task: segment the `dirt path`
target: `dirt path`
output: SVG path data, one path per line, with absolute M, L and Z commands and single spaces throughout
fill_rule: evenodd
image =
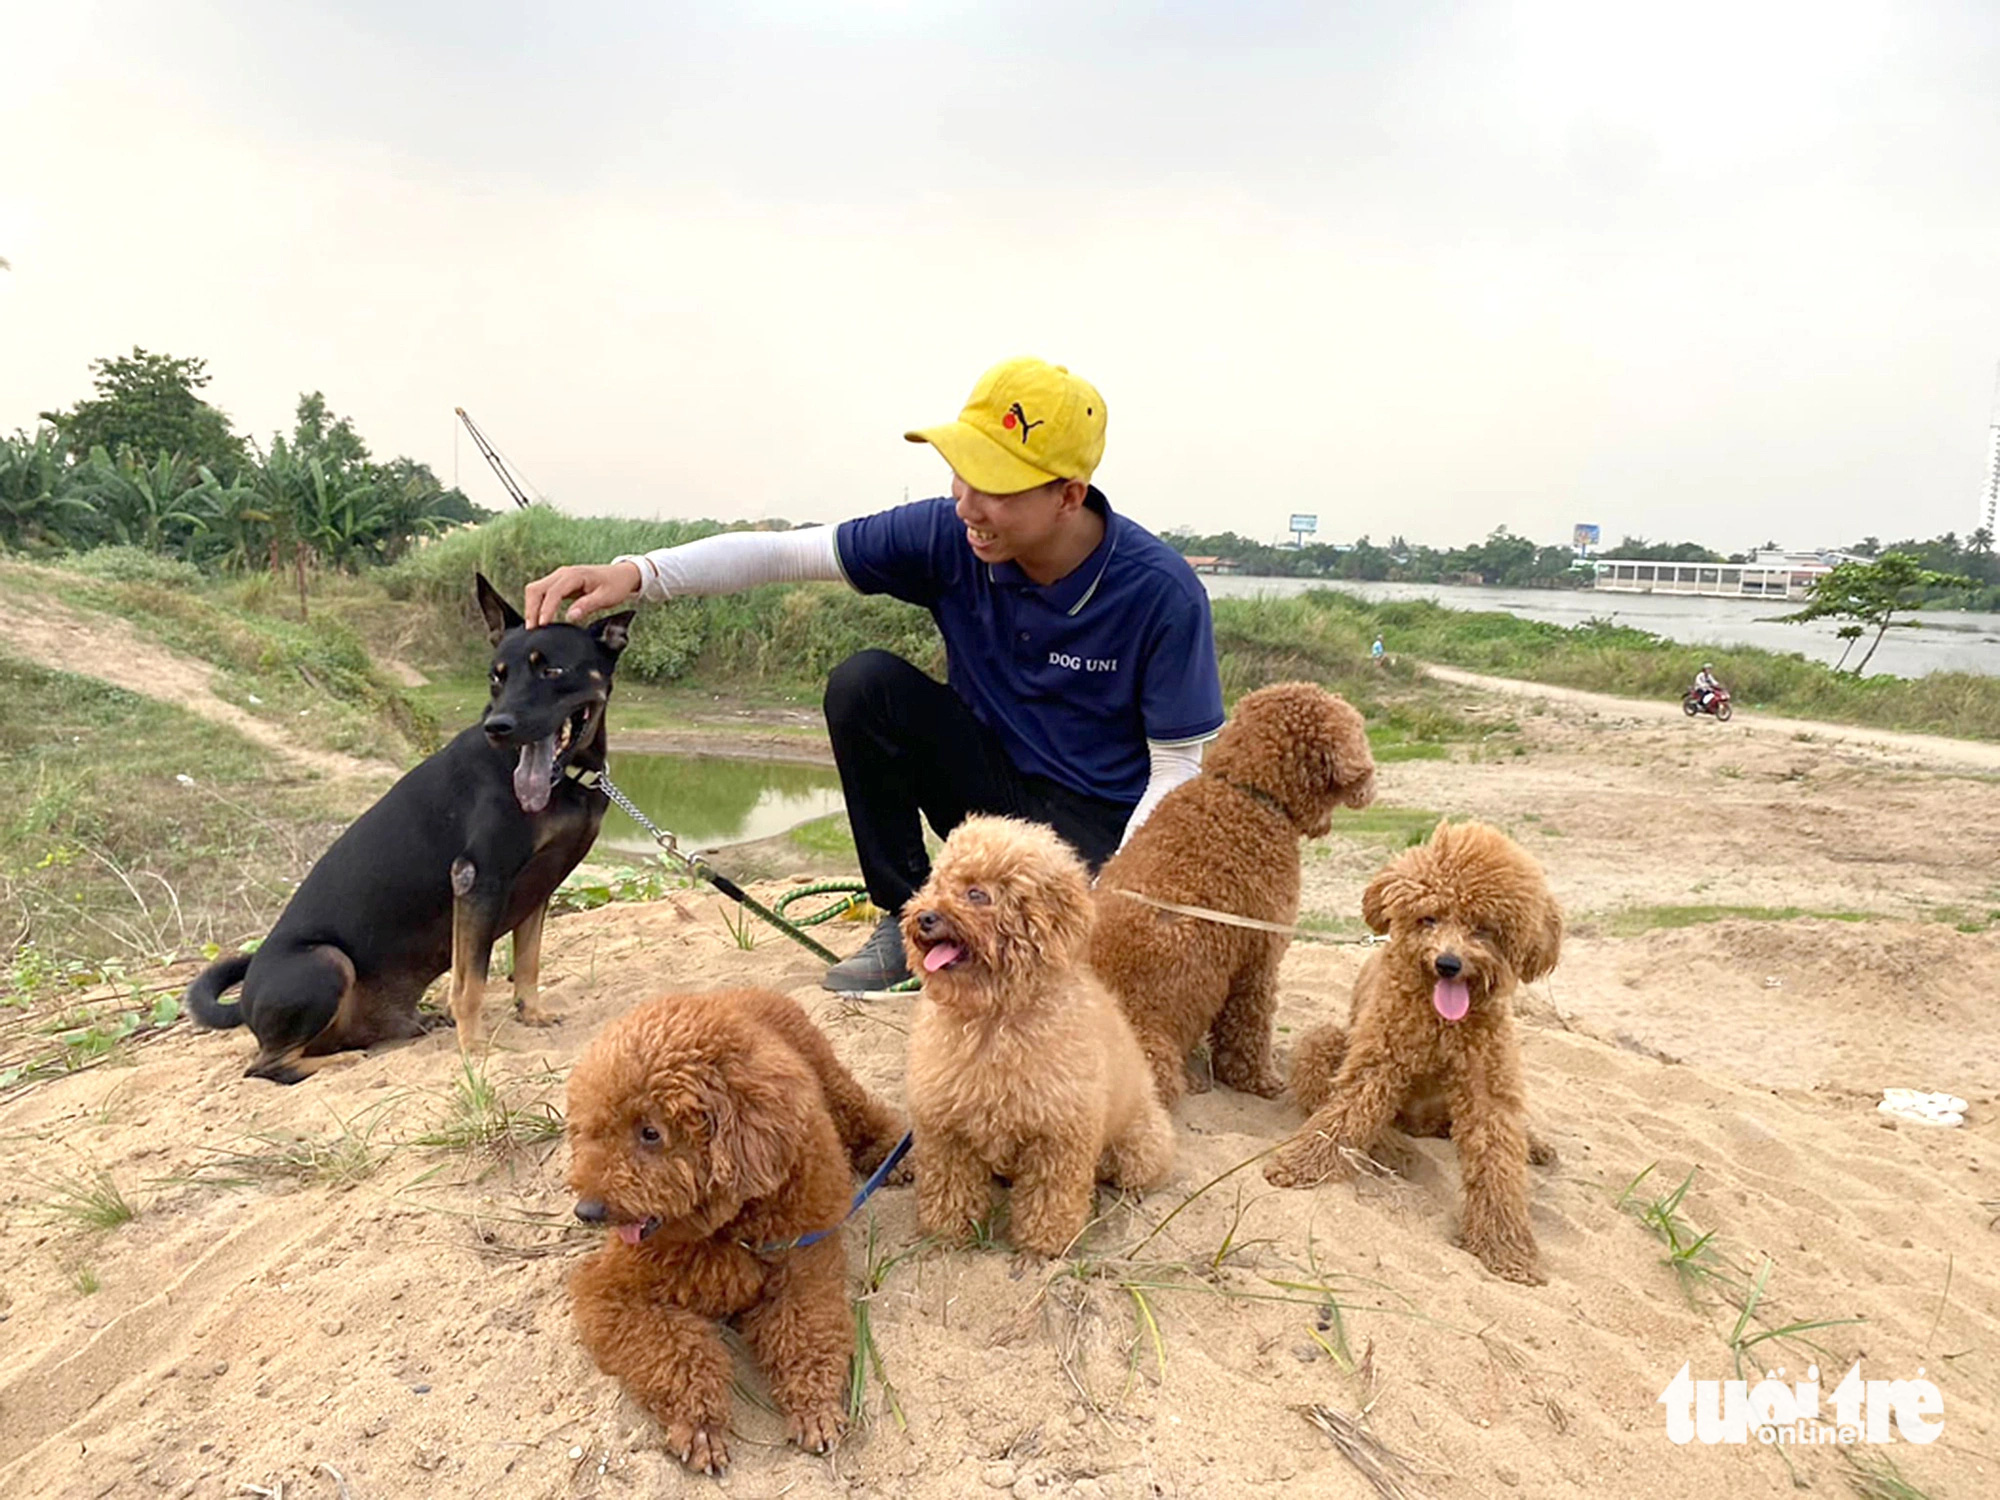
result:
M 31 608 L 0 598 L 0 636 L 11 651 L 43 667 L 93 677 L 139 695 L 170 704 L 231 729 L 295 765 L 332 778 L 364 776 L 374 779 L 399 775 L 398 768 L 388 763 L 298 745 L 273 725 L 222 699 L 213 691 L 214 666 L 145 638 L 127 622 L 108 615 L 76 612 L 43 596 Z
M 1915 757 L 1930 764 L 2000 771 L 2000 744 L 1898 732 L 1737 711 L 1728 728 L 1797 737 L 1806 734 L 1832 742 L 1878 749 L 1900 758 Z M 1478 674 L 1440 665 L 1425 665 L 1426 674 L 1442 682 L 1508 696 L 1536 698 L 1630 718 L 1678 722 L 1686 716 L 1678 704 L 1628 698 L 1533 682 Z

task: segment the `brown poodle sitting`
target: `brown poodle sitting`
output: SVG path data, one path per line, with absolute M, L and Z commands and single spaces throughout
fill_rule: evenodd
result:
M 965 819 L 947 840 L 926 886 L 910 900 L 901 918 L 906 950 L 924 985 L 911 1028 L 907 1085 L 920 1222 L 925 1231 L 962 1242 L 989 1216 L 995 1173 L 1011 1180 L 1011 1239 L 1019 1250 L 1042 1256 L 1064 1255 L 1086 1226 L 1097 1178 L 1135 1190 L 1158 1183 L 1172 1163 L 1173 1135 L 1140 1047 L 1113 999 L 1083 964 L 1093 913 L 1085 867 L 1051 828 L 1002 817 Z
M 1559 958 L 1563 917 L 1536 862 L 1497 829 L 1480 823 L 1440 824 L 1426 844 L 1406 851 L 1376 876 L 1363 894 L 1363 916 L 1373 931 L 1389 933 L 1389 944 L 1366 961 L 1355 982 L 1348 1030 L 1327 1023 L 1304 1036 L 1295 1052 L 1290 1085 L 1310 1118 L 1265 1167 L 1266 1178 L 1280 1186 L 1305 1186 L 1352 1170 L 1344 1151 L 1366 1152 L 1392 1121 L 1411 1135 L 1448 1136 L 1456 1142 L 1463 1172 L 1463 1246 L 1501 1277 L 1530 1284 L 1542 1281 L 1528 1210 L 1527 1165 L 1556 1159 L 1528 1128 L 1518 1041 L 1510 998 L 1517 985 L 1552 971 Z
M 839 1225 L 849 1210 L 853 1170 L 870 1170 L 887 1156 L 904 1129 L 896 1112 L 869 1096 L 839 1062 L 828 1042 L 796 1003 L 780 994 L 748 989 L 665 996 L 634 1008 L 603 1029 L 578 1063 L 568 1083 L 569 1178 L 580 1219 L 609 1229 L 604 1246 L 576 1269 L 571 1282 L 577 1330 L 596 1363 L 659 1420 L 671 1450 L 693 1469 L 719 1475 L 727 1465 L 732 1362 L 718 1322 L 732 1321 L 764 1372 L 791 1441 L 812 1452 L 828 1452 L 842 1430 L 842 1393 L 854 1343 Z M 797 1238 L 836 1229 L 803 1248 L 783 1248 Z
M 1231 1088 L 1269 1098 L 1284 1089 L 1270 1051 L 1276 975 L 1290 935 L 1188 915 L 1133 900 L 1122 892 L 1286 926 L 1296 921 L 1300 889 L 1299 840 L 1327 835 L 1335 806 L 1365 807 L 1374 797 L 1374 765 L 1361 716 L 1341 698 L 1302 681 L 1263 688 L 1244 696 L 1206 756 L 1199 775 L 1171 791 L 1097 877 L 1098 920 L 1089 961 L 1117 996 L 1151 1062 L 1161 1101 L 1171 1107 L 1187 1085 L 1186 1059 L 1205 1036 L 1210 1037 L 1213 1075 Z

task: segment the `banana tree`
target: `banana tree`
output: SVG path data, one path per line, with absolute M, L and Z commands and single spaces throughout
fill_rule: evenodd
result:
M 96 514 L 89 501 L 78 494 L 55 430 L 43 426 L 32 437 L 18 431 L 12 439 L 0 438 L 0 545 L 31 551 L 53 551 L 82 545 L 91 539 Z
M 184 551 L 189 538 L 208 529 L 208 493 L 214 482 L 213 476 L 178 453 L 161 453 L 152 465 L 143 464 L 128 450 L 121 450 L 115 462 L 100 445 L 92 449 L 84 485 L 113 539 L 154 552 Z

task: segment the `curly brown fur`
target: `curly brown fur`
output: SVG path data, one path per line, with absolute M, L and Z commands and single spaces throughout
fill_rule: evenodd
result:
M 1245 696 L 1205 758 L 1200 775 L 1171 791 L 1098 876 L 1098 921 L 1089 960 L 1118 998 L 1149 1058 L 1162 1102 L 1172 1105 L 1187 1086 L 1186 1059 L 1206 1035 L 1215 1078 L 1232 1088 L 1270 1098 L 1284 1089 L 1270 1051 L 1276 974 L 1290 937 L 1164 911 L 1116 894 L 1122 889 L 1159 899 L 1287 925 L 1296 921 L 1300 889 L 1299 841 L 1327 834 L 1335 807 L 1365 807 L 1374 797 L 1374 766 L 1361 716 L 1343 700 L 1308 682 L 1266 687 Z
M 567 1122 L 577 1217 L 610 1228 L 604 1246 L 575 1270 L 571 1283 L 575 1321 L 592 1359 L 658 1419 L 670 1449 L 692 1468 L 716 1475 L 726 1468 L 731 1368 L 719 1323 L 733 1322 L 765 1374 L 792 1441 L 812 1452 L 827 1452 L 841 1434 L 843 1385 L 854 1344 L 839 1232 L 798 1250 L 755 1252 L 840 1223 L 849 1207 L 852 1173 L 878 1166 L 902 1134 L 901 1119 L 857 1084 L 799 1005 L 782 995 L 754 989 L 663 996 L 623 1014 L 594 1039 L 569 1078 Z
M 1498 830 L 1479 823 L 1441 824 L 1427 843 L 1402 854 L 1374 878 L 1363 895 L 1363 916 L 1372 930 L 1389 935 L 1389 944 L 1368 958 L 1355 982 L 1348 1030 L 1329 1023 L 1306 1035 L 1295 1050 L 1290 1086 L 1310 1118 L 1265 1167 L 1266 1177 L 1279 1186 L 1305 1186 L 1349 1171 L 1343 1152 L 1368 1150 L 1391 1123 L 1415 1135 L 1449 1136 L 1458 1146 L 1463 1180 L 1463 1244 L 1495 1273 L 1513 1281 L 1540 1283 L 1539 1257 L 1528 1216 L 1527 1165 L 1555 1157 L 1529 1130 L 1511 997 L 1518 984 L 1549 973 L 1559 959 L 1563 919 L 1537 863 Z
M 965 820 L 946 841 L 927 884 L 906 906 L 901 923 L 912 968 L 923 975 L 923 991 L 912 1022 L 907 1083 L 920 1222 L 924 1230 L 963 1242 L 991 1211 L 993 1175 L 1011 1179 L 1010 1237 L 1018 1249 L 1044 1256 L 1064 1255 L 1086 1226 L 1096 1178 L 1137 1190 L 1157 1183 L 1172 1164 L 1172 1126 L 1154 1093 L 1150 1070 L 1126 1020 L 1083 961 L 1093 915 L 1086 870 L 1071 848 L 1047 827 L 1004 818 L 978 817 Z

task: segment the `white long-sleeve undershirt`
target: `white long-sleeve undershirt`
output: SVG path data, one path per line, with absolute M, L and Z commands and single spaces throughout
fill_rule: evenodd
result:
M 639 568 L 642 599 L 657 603 L 674 597 L 724 595 L 764 584 L 844 580 L 838 557 L 835 526 L 820 526 L 784 532 L 729 532 L 639 555 L 620 555 L 613 563 L 632 562 Z
M 728 532 L 644 554 L 620 555 L 613 562 L 631 562 L 639 569 L 642 600 L 657 603 L 676 597 L 724 595 L 764 584 L 845 580 L 837 552 L 837 527 L 823 526 L 784 532 Z M 1149 781 L 1125 826 L 1121 848 L 1169 791 L 1198 774 L 1206 741 L 1170 744 L 1148 740 Z
M 1169 744 L 1148 739 L 1147 743 L 1149 755 L 1149 778 L 1141 797 L 1127 821 L 1119 846 L 1123 847 L 1170 791 L 1198 775 L 1207 741 Z

